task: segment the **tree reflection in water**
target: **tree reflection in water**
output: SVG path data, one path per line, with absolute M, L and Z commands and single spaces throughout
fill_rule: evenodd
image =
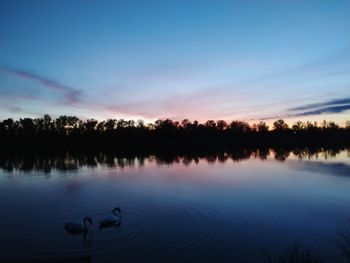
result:
M 254 159 L 266 160 L 270 157 L 282 162 L 293 156 L 294 157 L 302 160 L 307 159 L 326 159 L 335 157 L 342 151 L 346 151 L 349 157 L 350 152 L 350 148 L 312 148 L 248 148 L 226 149 L 223 151 L 212 151 L 164 152 L 123 153 L 113 152 L 62 152 L 58 151 L 52 152 L 5 152 L 0 153 L 0 169 L 7 172 L 18 171 L 28 172 L 37 171 L 49 174 L 52 170 L 65 171 L 77 170 L 82 167 L 93 168 L 99 166 L 116 167 L 120 168 L 137 166 L 140 167 L 144 166 L 146 161 L 154 163 L 158 165 L 181 164 L 187 166 L 191 164 L 197 164 L 201 161 L 205 161 L 209 163 L 224 163 L 228 161 L 232 161 L 237 162 L 251 158 Z

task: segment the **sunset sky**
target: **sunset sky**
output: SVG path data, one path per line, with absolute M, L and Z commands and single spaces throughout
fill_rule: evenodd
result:
M 214 1 L 179 1 L 70 1 L 0 0 L 0 118 L 39 117 L 46 113 L 56 117 L 60 115 L 75 115 L 81 118 L 105 119 L 109 118 L 144 119 L 149 122 L 159 118 L 185 119 L 204 121 L 208 119 L 243 120 L 254 122 L 261 120 L 268 121 L 280 118 L 293 122 L 298 119 L 316 121 L 326 119 L 342 123 L 350 118 L 350 0 L 338 0 Z

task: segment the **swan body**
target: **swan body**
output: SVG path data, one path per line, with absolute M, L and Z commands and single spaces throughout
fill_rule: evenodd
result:
M 91 218 L 87 217 L 84 217 L 82 223 L 74 222 L 64 222 L 64 227 L 69 233 L 74 234 L 84 233 L 87 232 L 88 228 L 87 227 L 87 223 L 91 224 L 92 226 L 92 222 Z
M 117 207 L 112 210 L 113 216 L 108 218 L 105 218 L 99 221 L 100 225 L 100 228 L 110 227 L 115 226 L 119 226 L 120 224 L 121 213 L 121 209 L 118 207 Z

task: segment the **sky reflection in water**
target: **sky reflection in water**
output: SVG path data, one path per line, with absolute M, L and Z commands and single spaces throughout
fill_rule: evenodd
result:
M 0 261 L 15 260 L 21 262 L 27 259 L 35 261 L 89 256 L 92 262 L 107 262 L 114 258 L 122 261 L 139 262 L 149 261 L 156 262 L 187 262 L 191 261 L 206 262 L 263 262 L 264 253 L 278 253 L 295 240 L 299 240 L 303 246 L 319 252 L 326 259 L 341 257 L 335 241 L 338 235 L 350 223 L 350 164 L 349 151 L 321 152 L 300 156 L 300 151 L 280 154 L 269 150 L 265 155 L 248 151 L 242 154 L 217 154 L 204 158 L 188 157 L 155 157 L 131 159 L 105 155 L 84 155 L 74 156 L 65 154 L 63 158 L 55 156 L 33 156 L 28 161 L 14 156 L 2 159 L 0 177 L 0 221 L 2 236 L 0 243 L 1 250 Z M 82 236 L 72 236 L 64 231 L 62 223 L 64 219 L 81 220 L 85 215 L 91 215 L 95 223 L 84 242 Z M 122 207 L 124 216 L 120 227 L 99 231 L 97 220 L 116 206 Z

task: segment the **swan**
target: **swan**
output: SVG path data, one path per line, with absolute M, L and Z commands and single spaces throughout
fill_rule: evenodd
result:
M 114 226 L 119 226 L 120 224 L 121 213 L 121 209 L 119 207 L 115 207 L 112 211 L 113 215 L 112 217 L 106 218 L 103 219 L 99 221 L 100 225 L 100 229 L 102 228 Z
M 89 223 L 91 225 L 93 224 L 92 219 L 88 217 L 87 216 L 83 218 L 82 223 L 72 222 L 64 222 L 64 227 L 69 233 L 74 234 L 82 233 L 86 233 L 88 229 L 87 227 L 87 223 Z

